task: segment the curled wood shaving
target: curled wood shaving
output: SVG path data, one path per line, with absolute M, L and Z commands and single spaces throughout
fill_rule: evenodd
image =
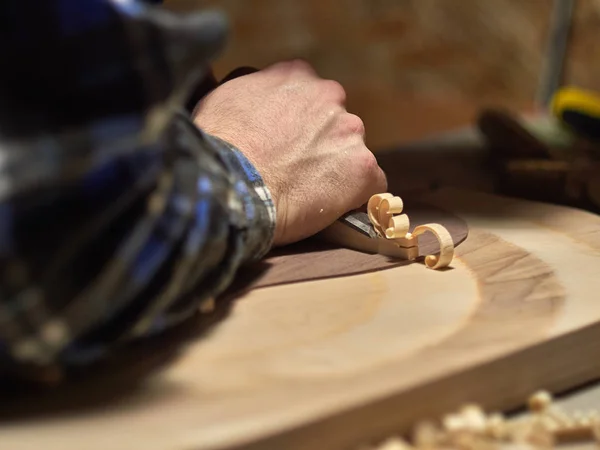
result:
M 454 245 L 452 237 L 446 228 L 445 228 L 439 224 L 424 224 L 416 227 L 413 231 L 412 236 L 416 238 L 418 236 L 426 232 L 432 232 L 436 237 L 440 246 L 440 255 L 427 255 L 425 259 L 425 263 L 428 268 L 437 269 L 443 268 L 449 266 L 453 259 L 454 253 Z
M 439 242 L 440 250 L 439 255 L 426 255 L 425 260 L 426 267 L 433 269 L 440 269 L 449 266 L 454 256 L 454 245 L 452 237 L 446 228 L 439 224 L 434 223 L 419 225 L 410 233 L 410 220 L 407 214 L 402 214 L 404 207 L 402 199 L 389 193 L 382 193 L 371 196 L 367 206 L 369 219 L 380 238 L 389 240 L 400 246 L 418 246 L 418 236 L 426 232 L 431 232 Z
M 579 411 L 568 414 L 553 404 L 552 396 L 547 392 L 541 391 L 532 395 L 528 400 L 529 415 L 521 419 L 509 420 L 499 413 L 486 414 L 478 405 L 467 405 L 443 417 L 437 422 L 427 421 L 416 424 L 410 440 L 394 437 L 366 448 L 370 450 L 530 450 L 553 449 L 562 444 L 586 442 L 600 444 L 600 413 L 594 410 L 585 412 Z

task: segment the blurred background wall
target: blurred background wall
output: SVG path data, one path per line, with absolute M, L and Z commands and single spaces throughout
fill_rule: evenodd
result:
M 374 149 L 396 145 L 435 132 L 447 130 L 470 123 L 482 106 L 502 106 L 518 111 L 531 111 L 543 59 L 552 4 L 551 0 L 167 0 L 167 6 L 174 10 L 183 11 L 199 8 L 217 8 L 226 12 L 234 26 L 228 48 L 214 66 L 219 77 L 241 64 L 262 67 L 279 60 L 300 57 L 310 61 L 321 76 L 338 80 L 348 91 L 348 109 L 362 117 L 366 124 L 368 144 Z M 576 0 L 573 37 L 567 68 L 567 82 L 600 90 L 600 0 Z

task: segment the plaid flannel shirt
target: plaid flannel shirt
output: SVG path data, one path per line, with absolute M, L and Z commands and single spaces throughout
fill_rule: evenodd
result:
M 165 104 L 178 95 L 177 82 L 187 83 L 181 75 L 207 63 L 197 56 L 208 58 L 216 52 L 223 22 L 216 16 L 187 17 L 176 27 L 164 11 L 129 0 L 4 0 L 0 7 L 0 56 L 6 64 L 0 69 L 0 369 L 19 363 L 78 365 L 94 361 L 119 343 L 158 333 L 192 316 L 203 301 L 217 296 L 228 286 L 241 264 L 262 257 L 271 247 L 275 222 L 275 208 L 261 176 L 244 155 L 229 144 L 196 128 L 187 113 Z M 197 28 L 186 34 L 185 26 Z

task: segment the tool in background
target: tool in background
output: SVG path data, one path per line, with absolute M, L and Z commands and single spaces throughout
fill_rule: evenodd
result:
M 551 107 L 553 116 L 554 115 L 571 130 L 576 134 L 595 142 L 600 142 L 600 94 L 595 92 L 574 87 L 565 87 L 558 90 L 552 99 Z
M 550 20 L 550 26 L 546 58 L 545 58 L 537 94 L 537 103 L 545 109 L 550 104 L 552 96 L 562 84 L 564 69 L 564 65 L 568 50 L 568 45 L 571 34 L 575 0 L 553 0 L 553 8 Z
M 594 92 L 568 86 L 557 90 L 551 99 L 551 114 L 530 118 L 523 118 L 504 110 L 484 110 L 478 120 L 478 126 L 487 141 L 494 170 L 497 191 L 505 195 L 578 207 L 600 213 L 600 182 L 597 175 L 600 171 L 600 95 Z

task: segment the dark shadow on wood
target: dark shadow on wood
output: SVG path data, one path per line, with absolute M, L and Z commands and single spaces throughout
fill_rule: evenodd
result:
M 335 249 L 339 247 L 321 240 L 315 237 L 313 237 L 302 241 L 282 247 L 275 248 L 267 255 L 267 259 L 277 257 L 322 252 Z
M 24 381 L 13 376 L 0 379 L 0 423 L 29 419 L 80 413 L 103 408 L 133 397 L 143 386 L 144 381 L 156 374 L 179 358 L 190 341 L 203 338 L 210 334 L 219 323 L 227 318 L 233 305 L 269 267 L 267 263 L 258 263 L 242 271 L 236 281 L 218 300 L 214 311 L 209 314 L 198 314 L 176 327 L 158 336 L 148 338 L 123 346 L 101 361 L 80 369 L 70 369 L 65 375 L 63 382 L 56 385 L 46 385 Z

